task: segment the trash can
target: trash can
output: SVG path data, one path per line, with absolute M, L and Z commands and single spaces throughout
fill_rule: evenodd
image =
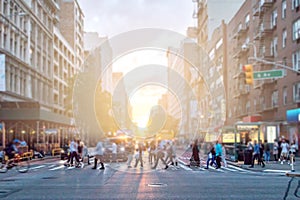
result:
M 252 163 L 252 151 L 248 150 L 244 150 L 244 164 L 247 165 L 251 165 Z

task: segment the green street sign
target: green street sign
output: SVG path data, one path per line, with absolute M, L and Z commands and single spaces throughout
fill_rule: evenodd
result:
M 253 76 L 254 80 L 266 79 L 277 78 L 282 78 L 284 75 L 284 70 L 280 69 L 281 70 L 275 70 L 259 71 L 253 72 Z

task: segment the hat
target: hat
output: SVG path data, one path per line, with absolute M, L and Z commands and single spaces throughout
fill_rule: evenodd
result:
M 20 143 L 20 140 L 16 139 L 15 140 L 14 138 L 13 143 Z

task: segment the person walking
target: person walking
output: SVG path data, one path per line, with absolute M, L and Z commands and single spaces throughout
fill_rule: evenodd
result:
M 112 144 L 112 162 L 117 162 L 117 145 L 114 141 Z
M 143 145 L 140 143 L 139 143 L 137 151 L 136 161 L 134 167 L 136 168 L 138 164 L 139 161 L 140 163 L 140 167 L 143 168 Z
M 133 143 L 134 142 L 129 141 L 126 148 L 128 153 L 128 157 L 127 164 L 128 168 L 131 168 L 132 167 L 131 164 L 133 158 L 135 147 Z
M 171 142 L 169 140 L 166 145 L 166 158 L 165 160 L 167 164 L 174 165 L 173 156 L 173 152 L 171 151 L 173 151 Z
M 288 164 L 295 163 L 295 157 L 297 148 L 294 141 L 293 141 L 290 146 L 289 153 L 289 159 Z
M 263 161 L 264 160 L 261 160 L 260 156 L 259 143 L 258 145 L 256 140 L 254 140 L 254 145 L 253 154 L 252 163 L 250 167 L 251 168 L 255 167 L 254 166 L 254 162 L 256 158 L 258 161 L 258 163 L 260 163 L 264 169 L 265 165 Z
M 278 150 L 279 146 L 276 138 L 275 140 L 274 138 L 273 149 L 274 162 L 277 162 L 279 157 L 278 156 Z
M 221 155 L 222 161 L 223 163 L 225 168 L 227 168 L 226 154 L 225 144 L 223 142 L 222 144 L 222 157 Z
M 198 140 L 196 139 L 193 144 L 192 147 L 192 155 L 191 162 L 195 162 L 195 165 L 199 167 L 200 167 L 200 162 L 199 151 L 198 144 Z
M 258 165 L 261 165 L 261 162 L 264 158 L 264 145 L 262 144 L 262 140 L 259 140 L 259 147 L 260 161 L 259 160 Z
M 282 138 L 280 137 L 279 136 L 278 145 L 278 160 L 281 161 L 281 157 L 282 147 L 281 146 L 282 142 Z
M 222 147 L 218 140 L 217 140 L 215 145 L 216 155 L 216 162 L 217 166 L 216 169 L 221 168 L 221 161 L 222 151 Z
M 164 149 L 162 145 L 162 141 L 160 144 L 158 144 L 155 152 L 156 156 L 154 157 L 156 157 L 154 165 L 152 168 L 152 169 L 156 169 L 156 168 L 160 159 L 162 162 L 165 166 L 164 170 L 165 169 L 168 169 L 168 166 L 164 159 L 165 155 Z
M 99 141 L 97 144 L 95 151 L 94 160 L 94 167 L 91 169 L 97 169 L 97 162 L 99 159 L 99 161 L 101 165 L 100 170 L 104 170 L 105 169 L 103 161 L 103 146 L 102 141 Z
M 208 153 L 206 164 L 206 165 L 205 169 L 209 169 L 209 165 L 212 166 L 214 164 L 217 169 L 217 163 L 215 162 L 215 158 L 216 154 L 215 147 L 214 145 L 211 145 L 210 150 Z
M 270 162 L 270 146 L 268 142 L 267 141 L 266 139 L 264 142 L 264 150 L 265 150 L 264 154 L 265 162 L 268 163 Z
M 283 140 L 282 138 L 282 142 L 280 146 L 281 148 L 281 157 L 280 155 L 281 164 L 287 160 L 288 156 L 289 149 L 289 145 L 284 138 Z
M 75 142 L 73 139 L 70 144 L 70 150 L 71 158 L 70 165 L 73 166 L 73 161 L 75 157 L 76 163 L 76 167 L 81 167 L 79 166 L 83 167 L 83 163 L 80 162 L 78 154 L 78 142 Z
M 154 160 L 155 161 L 156 160 L 155 155 L 155 150 L 156 148 L 155 141 L 151 141 L 149 149 L 149 163 L 152 164 Z

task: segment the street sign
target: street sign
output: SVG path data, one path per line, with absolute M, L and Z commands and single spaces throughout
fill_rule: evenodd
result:
M 255 80 L 265 79 L 278 78 L 282 78 L 284 75 L 284 70 L 280 69 L 281 70 L 275 70 L 259 71 L 253 72 L 253 76 Z

